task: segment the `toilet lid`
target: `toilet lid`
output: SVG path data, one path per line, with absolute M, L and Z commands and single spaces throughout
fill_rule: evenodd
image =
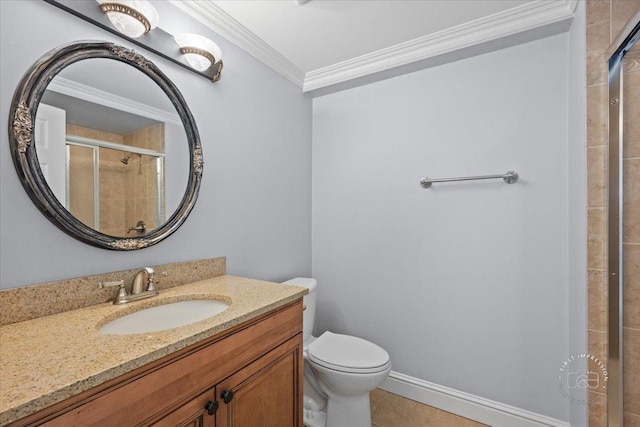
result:
M 377 345 L 363 339 L 351 336 L 325 332 L 308 346 L 307 353 L 310 360 L 328 368 L 340 371 L 359 373 L 377 372 L 386 368 L 389 362 L 389 355 L 384 349 Z

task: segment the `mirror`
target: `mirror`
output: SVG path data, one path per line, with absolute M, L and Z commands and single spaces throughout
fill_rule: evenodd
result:
M 136 52 L 111 43 L 87 42 L 60 47 L 46 54 L 27 71 L 16 91 L 12 105 L 9 134 L 14 163 L 24 187 L 34 202 L 52 222 L 69 234 L 92 245 L 115 250 L 139 249 L 157 243 L 175 231 L 184 221 L 195 203 L 202 173 L 202 153 L 196 126 L 184 100 L 171 81 L 148 60 Z

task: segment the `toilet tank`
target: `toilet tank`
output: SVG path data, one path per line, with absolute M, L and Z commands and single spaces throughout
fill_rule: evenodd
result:
M 303 297 L 303 304 L 305 308 L 303 312 L 303 341 L 306 341 L 310 337 L 313 330 L 316 310 L 316 299 L 317 279 L 309 278 L 298 277 L 284 282 L 284 284 L 308 288 L 309 293 Z

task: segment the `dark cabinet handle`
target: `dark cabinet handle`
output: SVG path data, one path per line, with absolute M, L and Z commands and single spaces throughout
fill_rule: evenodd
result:
M 213 415 L 217 412 L 219 405 L 218 401 L 209 401 L 205 406 L 205 410 L 207 411 L 208 415 Z
M 234 395 L 233 391 L 229 390 L 222 392 L 221 397 L 223 400 L 225 404 L 227 404 L 232 401 Z

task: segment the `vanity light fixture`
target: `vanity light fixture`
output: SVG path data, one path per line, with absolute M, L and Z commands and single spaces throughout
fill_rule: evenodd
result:
M 221 59 L 222 53 L 218 45 L 208 38 L 195 34 L 184 33 L 175 35 L 174 39 L 180 48 L 180 52 L 184 55 L 186 60 L 191 67 L 200 72 L 207 70 L 213 66 L 218 66 L 211 81 L 215 82 L 220 80 L 223 63 Z
M 204 37 L 193 34 L 180 34 L 176 37 L 158 26 L 159 20 L 159 14 L 150 1 L 144 0 L 42 0 L 47 3 L 63 10 L 90 23 L 149 51 L 213 82 L 220 80 L 223 63 L 221 59 L 221 50 L 214 42 Z M 148 37 L 140 37 L 152 30 Z M 175 46 L 177 42 L 180 49 Z
M 127 36 L 133 38 L 137 38 L 147 33 L 158 25 L 159 19 L 159 14 L 153 5 L 148 0 L 97 0 L 101 9 L 107 16 L 112 24 L 118 31 Z

